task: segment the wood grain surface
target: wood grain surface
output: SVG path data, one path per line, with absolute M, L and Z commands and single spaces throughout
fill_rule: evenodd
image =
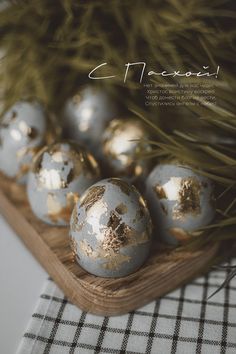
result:
M 0 212 L 6 219 L 32 253 L 38 260 L 62 290 L 71 302 L 83 310 L 100 315 L 119 315 L 134 310 L 151 301 L 166 294 L 200 274 L 209 267 L 213 258 L 217 253 L 219 247 L 216 245 L 193 252 L 184 251 L 180 252 L 162 248 L 156 244 L 148 261 L 140 270 L 124 278 L 112 279 L 100 278 L 89 274 L 78 265 L 74 260 L 69 241 L 69 230 L 65 227 L 54 227 L 43 223 L 34 216 L 27 201 L 24 187 L 16 184 L 12 181 L 0 175 Z

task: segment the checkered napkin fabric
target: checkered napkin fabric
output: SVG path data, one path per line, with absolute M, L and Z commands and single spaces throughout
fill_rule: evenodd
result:
M 157 354 L 178 354 L 205 353 L 209 354 L 226 353 L 236 353 L 236 279 L 232 280 L 230 284 L 211 299 L 207 300 L 208 296 L 213 293 L 222 282 L 227 274 L 228 270 L 214 270 L 207 275 L 199 278 L 187 285 L 137 310 L 122 316 L 114 317 L 108 317 L 96 316 L 82 311 L 67 301 L 63 294 L 58 288 L 53 281 L 49 280 L 40 298 L 38 305 L 20 345 L 18 354 L 77 354 L 106 353 L 113 354 L 144 354 L 148 353 Z

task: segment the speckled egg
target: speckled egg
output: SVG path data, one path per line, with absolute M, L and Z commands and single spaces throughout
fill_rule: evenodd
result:
M 71 243 L 74 255 L 79 264 L 88 272 L 101 277 L 122 277 L 134 272 L 144 263 L 149 254 L 151 243 L 152 226 L 150 216 L 144 200 L 136 188 L 122 179 L 115 178 L 111 178 L 100 181 L 89 188 L 81 197 L 74 209 L 71 218 L 70 227 Z
M 213 219 L 215 214 L 215 210 L 213 192 L 213 184 L 209 179 L 194 172 L 190 167 L 176 164 L 160 164 L 154 168 L 148 177 L 146 183 L 146 197 L 156 227 L 156 231 L 162 238 L 166 242 L 172 244 L 176 244 L 187 239 L 190 232 L 198 228 L 208 225 Z
M 100 179 L 100 173 L 98 165 L 95 159 L 86 149 L 75 143 L 71 142 L 61 142 L 53 144 L 48 147 L 43 148 L 35 158 L 33 166 L 29 174 L 27 186 L 27 191 L 29 202 L 34 213 L 37 217 L 45 222 L 53 225 L 64 226 L 69 224 L 71 213 L 75 203 L 79 199 L 81 195 L 87 188 Z
M 42 145 L 44 140 L 46 129 L 46 120 L 45 113 L 41 105 L 37 103 L 22 102 L 18 102 L 6 113 L 0 122 L 0 170 L 5 174 L 10 177 L 16 178 L 19 183 L 26 183 L 26 176 L 29 170 L 31 162 L 33 157 Z
M 83 143 L 97 156 L 99 156 L 100 150 L 100 143 L 101 135 L 110 119 L 114 118 L 117 114 L 117 110 L 116 106 L 109 95 L 104 91 L 93 86 L 86 86 L 65 103 L 63 118 L 64 134 L 66 138 L 73 139 Z
M 146 127 L 138 118 L 127 117 L 122 119 L 115 119 L 110 122 L 103 135 L 102 140 L 102 150 L 105 164 L 110 175 L 125 178 L 131 182 L 134 182 L 138 179 L 144 178 L 148 174 L 150 163 L 150 159 L 145 159 L 140 157 L 140 153 L 146 153 L 151 151 L 151 148 L 147 141 L 150 137 Z

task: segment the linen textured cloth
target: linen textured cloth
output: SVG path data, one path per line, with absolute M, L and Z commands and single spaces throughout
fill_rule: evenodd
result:
M 78 354 L 104 353 L 115 354 L 169 354 L 188 354 L 195 353 L 218 354 L 236 354 L 236 282 L 235 278 L 222 290 L 211 299 L 206 300 L 224 280 L 229 271 L 225 270 L 213 270 L 208 274 L 193 281 L 189 284 L 137 310 L 122 316 L 112 317 L 96 316 L 82 311 L 67 301 L 63 294 L 52 280 L 48 280 L 32 318 L 18 350 L 18 354 Z

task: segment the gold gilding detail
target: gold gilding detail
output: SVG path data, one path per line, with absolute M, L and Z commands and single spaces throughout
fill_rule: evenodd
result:
M 125 230 L 126 226 L 125 223 L 121 223 L 121 219 L 113 210 L 110 214 L 110 216 L 102 243 L 102 247 L 105 251 L 109 251 L 112 250 L 116 253 L 118 253 L 120 248 L 124 246 L 127 242 L 127 235 L 125 234 Z
M 39 188 L 56 189 L 63 189 L 68 188 L 70 183 L 74 180 L 75 176 L 74 175 L 74 168 L 70 169 L 69 173 L 67 174 L 66 179 L 63 179 L 61 175 L 60 170 L 54 169 L 45 169 L 41 168 L 38 173 L 37 176 L 38 181 L 39 185 L 38 184 Z
M 95 259 L 100 259 L 104 260 L 104 263 L 100 266 L 103 268 L 109 270 L 119 270 L 119 269 L 125 261 L 126 262 L 130 261 L 131 257 L 120 253 L 115 253 L 112 249 L 108 252 L 100 248 L 99 247 L 94 250 L 85 239 L 79 242 L 80 251 L 86 256 L 92 259 L 97 260 Z
M 118 214 L 122 215 L 126 214 L 128 210 L 127 206 L 123 203 L 121 203 L 115 208 L 117 209 L 115 209 Z
M 123 193 L 129 196 L 131 192 L 131 188 L 129 184 L 123 180 L 116 178 L 112 178 L 107 181 L 114 185 L 119 187 Z
M 71 209 L 72 210 L 77 202 L 78 202 L 79 198 L 79 193 L 77 192 L 68 192 L 66 196 L 67 200 L 67 204 Z
M 137 222 L 141 220 L 145 215 L 145 210 L 146 212 L 147 208 L 145 201 L 141 195 L 139 197 L 139 204 L 140 206 L 136 213 L 136 215 L 133 221 L 133 222 Z
M 71 229 L 74 233 L 75 231 L 79 221 L 78 220 L 77 209 L 78 208 L 74 207 L 72 213 L 71 218 L 72 216 Z
M 77 241 L 72 237 L 74 236 L 71 236 L 70 239 L 70 245 L 72 252 L 73 256 L 73 260 L 74 262 L 77 256 L 78 246 L 78 245 Z
M 199 215 L 201 211 L 200 204 L 200 199 L 201 185 L 199 181 L 194 177 L 190 177 L 186 178 L 182 178 L 181 183 L 179 191 L 179 199 L 178 204 L 174 211 L 174 218 L 177 219 L 183 219 L 186 214 Z
M 146 203 L 143 197 L 140 195 L 139 198 L 139 202 L 143 208 L 146 208 Z
M 132 257 L 122 254 L 120 251 L 121 248 L 131 246 L 136 246 L 145 243 L 149 241 L 151 236 L 151 225 L 148 225 L 147 230 L 141 233 L 139 233 L 134 229 L 122 222 L 120 215 L 116 211 L 112 211 L 106 228 L 103 231 L 104 238 L 102 242 L 94 249 L 90 246 L 86 240 L 81 241 L 79 245 L 81 250 L 86 256 L 91 258 L 95 260 L 99 259 L 103 259 L 105 261 L 102 265 L 103 268 L 111 270 L 118 270 L 123 263 L 129 261 Z
M 57 198 L 53 193 L 49 193 L 47 199 L 48 216 L 52 222 L 57 222 L 62 219 L 63 220 L 68 223 L 70 219 L 71 215 L 71 211 L 73 210 L 75 203 L 78 199 L 78 193 L 73 193 L 71 192 L 67 194 L 67 197 L 66 206 L 63 207 Z
M 102 265 L 103 268 L 109 270 L 119 270 L 123 263 L 129 262 L 131 258 L 130 256 L 119 253 L 120 254 L 112 254 L 110 258 L 107 259 L 107 262 L 104 262 Z
M 74 164 L 75 175 L 77 176 L 81 174 L 82 173 L 88 178 L 92 178 L 99 177 L 100 175 L 100 170 L 97 162 L 93 156 L 88 152 L 83 150 L 80 146 L 80 150 L 76 149 L 71 151 L 72 156 Z
M 177 241 L 182 242 L 183 242 L 188 240 L 190 236 L 186 231 L 181 228 L 171 228 L 168 230 L 170 233 Z
M 110 174 L 116 176 L 125 176 L 133 179 L 137 179 L 147 172 L 147 168 L 150 163 L 148 160 L 144 161 L 141 157 L 142 153 L 151 151 L 151 145 L 146 141 L 150 139 L 149 134 L 144 123 L 133 118 L 125 117 L 125 119 L 115 119 L 110 122 L 104 133 L 104 137 L 102 141 L 102 146 L 103 154 L 106 158 L 106 162 L 108 166 Z
M 161 185 L 157 184 L 153 187 L 153 189 L 159 200 L 160 199 L 166 199 L 167 197 L 164 189 Z
M 134 173 L 136 177 L 137 175 L 137 177 L 142 175 L 143 173 L 143 167 L 140 165 L 136 165 L 134 168 Z
M 64 159 L 64 153 L 60 151 L 56 151 L 52 153 L 51 156 L 53 161 L 59 163 L 63 163 Z
M 43 188 L 54 189 L 60 189 L 67 188 L 71 182 L 77 178 L 82 174 L 89 178 L 94 178 L 100 176 L 100 171 L 97 163 L 93 156 L 85 151 L 83 147 L 77 145 L 77 144 L 71 143 L 58 143 L 51 146 L 45 148 L 41 150 L 40 155 L 38 155 L 34 164 L 33 171 L 37 176 L 39 183 L 39 187 Z M 58 169 L 55 167 L 51 169 L 47 169 L 43 167 L 43 158 L 46 153 L 50 155 L 50 157 L 54 162 L 66 165 L 70 162 L 72 166 L 65 180 L 61 176 L 61 164 Z
M 119 161 L 120 168 L 117 167 L 119 173 L 126 172 L 123 170 L 131 169 L 133 175 L 138 176 L 143 172 L 142 168 L 136 160 L 135 162 L 137 156 L 140 149 L 141 143 L 140 139 L 147 137 L 147 132 L 144 125 L 140 122 L 134 119 L 127 118 L 125 119 L 114 119 L 110 124 L 106 130 L 105 138 L 103 142 L 103 152 L 109 162 L 110 159 L 111 165 L 113 165 L 111 161 L 115 160 Z M 142 150 L 146 148 L 144 145 Z
M 89 153 L 87 153 L 86 164 L 86 171 L 85 175 L 89 177 L 99 177 L 100 175 L 100 170 L 97 162 L 93 156 Z
M 38 186 L 39 188 L 43 188 L 51 190 L 64 189 L 68 187 L 67 181 L 66 181 L 61 178 L 60 171 L 56 169 L 47 169 L 41 168 L 39 172 L 36 176 L 38 181 Z
M 105 192 L 105 186 L 93 186 L 92 188 L 91 186 L 85 195 L 85 196 L 81 198 L 81 207 L 85 207 L 86 212 L 97 202 L 102 198 Z
M 51 215 L 56 215 L 60 212 L 62 208 L 61 204 L 57 198 L 53 193 L 49 193 L 47 197 L 47 204 L 48 214 Z
M 79 242 L 79 246 L 81 251 L 82 252 L 88 257 L 95 259 L 98 257 L 97 252 L 93 250 L 93 248 L 88 244 L 87 240 L 83 239 L 85 240 L 83 240 Z
M 150 237 L 149 233 L 145 232 L 141 234 L 136 232 L 134 229 L 122 222 L 120 216 L 113 211 L 112 211 L 108 222 L 107 227 L 104 232 L 104 238 L 101 244 L 102 249 L 105 251 L 112 251 L 118 254 L 120 248 L 130 246 L 141 244 L 149 241 Z

